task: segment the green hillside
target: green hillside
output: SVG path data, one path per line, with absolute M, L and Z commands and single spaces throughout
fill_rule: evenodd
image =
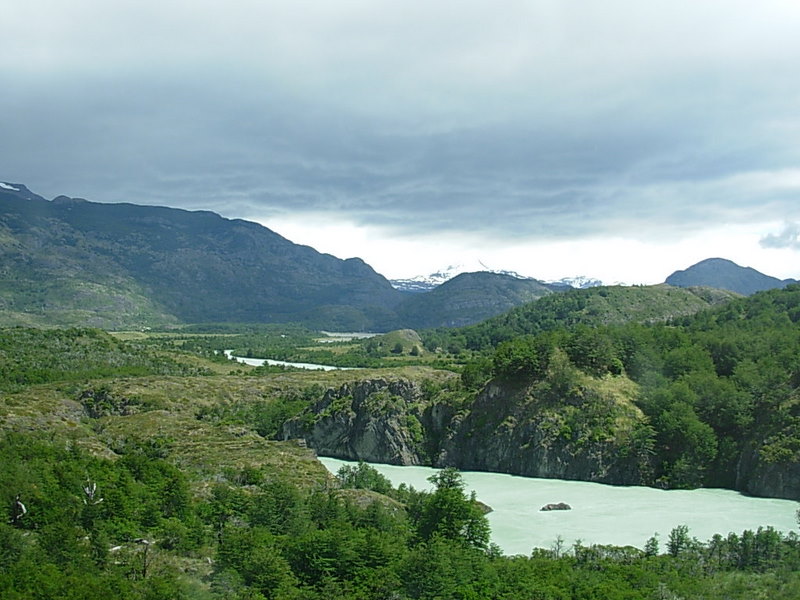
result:
M 403 294 L 359 258 L 340 259 L 291 242 L 262 225 L 237 219 L 226 219 L 214 213 L 129 204 L 105 204 L 60 196 L 49 202 L 19 185 L 12 189 L 0 187 L 0 326 L 87 326 L 111 329 L 136 329 L 191 323 L 301 323 L 312 328 L 340 331 L 388 331 L 393 329 L 464 325 L 479 321 L 552 291 L 540 282 L 489 273 L 464 274 L 426 294 Z
M 360 259 L 341 260 L 294 243 L 255 223 L 225 219 L 214 213 L 129 204 L 104 204 L 63 197 L 48 202 L 20 186 L 20 191 L 0 190 L 0 320 L 5 324 L 88 324 L 118 328 L 162 325 L 177 322 L 276 322 L 299 321 L 348 330 L 370 328 L 385 319 L 402 295 Z
M 479 389 L 492 375 L 545 381 L 553 376 L 548 367 L 556 353 L 564 352 L 572 366 L 595 377 L 628 378 L 640 387 L 634 402 L 645 414 L 652 454 L 653 482 L 672 487 L 691 486 L 729 487 L 760 495 L 800 498 L 800 422 L 796 416 L 800 400 L 800 379 L 797 358 L 800 354 L 800 286 L 791 285 L 784 289 L 762 292 L 749 298 L 731 299 L 725 304 L 663 324 L 626 324 L 591 327 L 568 318 L 569 327 L 544 326 L 546 330 L 536 335 L 510 336 L 465 367 L 462 376 L 466 384 Z
M 486 272 L 462 273 L 428 292 L 409 295 L 397 308 L 398 317 L 405 326 L 418 329 L 442 326 L 451 327 L 458 327 L 475 323 L 504 312 L 514 307 L 553 293 L 552 288 L 539 281 L 531 279 L 521 279 L 507 275 Z
M 576 545 L 535 550 L 528 556 L 506 557 L 489 544 L 490 529 L 480 504 L 466 494 L 457 471 L 447 469 L 434 479 L 434 492 L 394 488 L 364 465 L 331 478 L 307 446 L 333 440 L 338 427 L 351 451 L 386 452 L 514 472 L 515 460 L 542 451 L 569 470 L 545 475 L 687 486 L 718 477 L 734 450 L 750 461 L 733 478 L 754 493 L 791 493 L 797 462 L 797 370 L 800 287 L 733 302 L 668 327 L 633 325 L 554 331 L 504 342 L 490 357 L 485 381 L 426 368 L 266 374 L 229 363 L 219 356 L 174 347 L 172 339 L 138 333 L 126 341 L 97 330 L 36 330 L 17 328 L 0 331 L 0 490 L 5 513 L 0 523 L 0 595 L 17 600 L 44 598 L 166 600 L 180 599 L 237 600 L 269 598 L 322 599 L 544 598 L 586 600 L 676 597 L 741 600 L 759 597 L 793 600 L 800 585 L 800 549 L 795 536 L 762 529 L 697 541 L 679 527 L 665 540 L 643 540 L 644 549 Z
M 452 346 L 478 350 L 489 348 L 502 341 L 521 335 L 532 335 L 560 328 L 567 328 L 579 325 L 593 326 L 616 325 L 632 322 L 639 323 L 656 323 L 696 313 L 709 307 L 724 303 L 739 296 L 731 292 L 706 288 L 678 288 L 662 284 L 653 286 L 608 286 L 574 290 L 548 295 L 509 310 L 502 314 L 475 325 L 449 331 L 441 329 L 427 332 L 423 335 L 427 348 L 437 347 L 447 348 Z

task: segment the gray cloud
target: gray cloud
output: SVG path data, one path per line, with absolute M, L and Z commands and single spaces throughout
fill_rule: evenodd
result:
M 787 223 L 784 227 L 782 231 L 776 234 L 769 234 L 763 237 L 760 241 L 760 245 L 765 248 L 789 249 L 796 250 L 800 250 L 800 223 Z
M 344 216 L 358 223 L 387 225 L 398 231 L 465 231 L 509 239 L 583 237 L 605 232 L 640 239 L 675 237 L 714 224 L 800 219 L 795 179 L 781 175 L 800 164 L 800 120 L 797 116 L 800 9 L 787 3 L 697 2 L 689 6 L 615 1 L 581 3 L 580 9 L 547 1 L 408 2 L 340 0 L 322 3 L 244 0 L 222 8 L 210 1 L 179 3 L 30 0 L 8 10 L 0 54 L 0 112 L 14 117 L 0 120 L 0 176 L 25 183 L 43 195 L 69 194 L 109 202 L 127 201 L 214 210 L 230 217 L 310 212 Z

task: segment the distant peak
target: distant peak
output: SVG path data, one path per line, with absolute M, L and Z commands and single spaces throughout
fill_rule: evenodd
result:
M 421 292 L 428 291 L 460 275 L 467 273 L 489 273 L 509 276 L 522 280 L 527 280 L 532 278 L 524 276 L 514 271 L 507 270 L 493 269 L 489 267 L 479 259 L 470 265 L 461 264 L 453 265 L 449 265 L 434 272 L 428 275 L 420 275 L 403 279 L 400 278 L 389 280 L 396 289 L 409 292 Z
M 578 276 L 566 277 L 556 280 L 547 281 L 548 284 L 566 286 L 578 289 L 587 289 L 587 288 L 603 286 L 604 284 L 601 280 L 582 275 Z
M 781 280 L 762 273 L 750 267 L 743 267 L 727 259 L 717 258 L 710 258 L 699 262 L 683 270 L 676 271 L 666 278 L 665 283 L 679 287 L 688 287 L 699 286 L 710 287 L 732 291 L 744 295 L 748 295 L 761 291 L 782 287 L 794 281 L 792 280 Z

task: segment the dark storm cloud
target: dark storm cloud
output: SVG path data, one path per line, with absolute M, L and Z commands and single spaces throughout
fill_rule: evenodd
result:
M 214 3 L 91 2 L 62 3 L 33 0 L 11 10 L 0 66 L 4 89 L 0 99 L 1 177 L 25 183 L 42 195 L 68 194 L 108 202 L 128 201 L 215 210 L 227 216 L 320 213 L 414 232 L 460 230 L 504 238 L 565 238 L 606 232 L 636 238 L 671 237 L 716 223 L 799 219 L 794 170 L 800 158 L 799 80 L 794 73 L 800 52 L 798 11 L 786 4 L 699 2 L 679 9 L 658 1 L 645 9 L 619 1 L 585 3 L 579 10 L 543 0 L 538 2 L 239 2 L 223 8 Z

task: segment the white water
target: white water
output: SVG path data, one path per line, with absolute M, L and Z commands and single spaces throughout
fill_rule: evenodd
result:
M 340 370 L 351 370 L 354 368 L 341 367 L 311 363 L 293 362 L 262 358 L 253 358 L 241 357 L 233 355 L 230 350 L 225 350 L 224 353 L 226 357 L 248 365 L 255 366 L 271 365 L 286 366 L 310 370 L 321 370 L 325 371 Z
M 705 542 L 715 534 L 741 533 L 745 529 L 755 530 L 760 526 L 771 526 L 785 533 L 798 529 L 795 514 L 799 504 L 789 500 L 753 498 L 729 490 L 713 489 L 683 490 L 658 490 L 653 488 L 616 486 L 574 481 L 529 478 L 486 472 L 463 472 L 468 491 L 474 490 L 478 499 L 492 507 L 493 512 L 488 515 L 493 541 L 507 554 L 529 554 L 533 547 L 551 548 L 560 535 L 567 548 L 579 539 L 584 544 L 598 544 L 629 545 L 642 548 L 649 537 L 658 532 L 662 552 L 670 532 L 677 525 L 687 525 L 691 536 Z M 378 471 L 391 480 L 394 486 L 405 483 L 419 489 L 429 490 L 433 487 L 426 479 L 438 470 L 426 467 L 408 467 L 372 464 Z M 357 463 L 330 458 L 320 457 L 321 461 L 334 475 L 342 465 L 353 465 Z M 566 502 L 573 510 L 543 512 L 539 510 L 544 504 Z

